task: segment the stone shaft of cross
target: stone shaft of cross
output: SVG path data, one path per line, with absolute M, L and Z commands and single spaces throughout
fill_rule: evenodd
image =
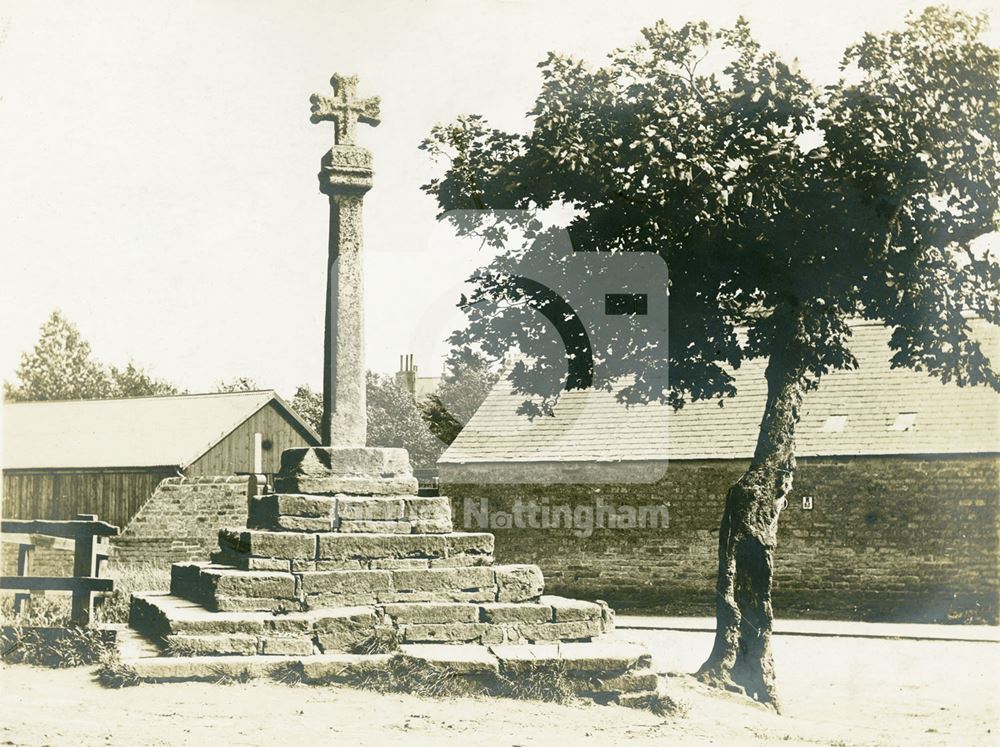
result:
M 330 211 L 324 351 L 324 402 L 321 434 L 324 446 L 365 446 L 367 434 L 363 299 L 363 240 L 362 211 L 364 194 L 373 186 L 372 156 L 369 151 L 354 144 L 357 120 L 376 127 L 379 122 L 379 98 L 360 99 L 356 97 L 357 77 L 334 75 L 331 82 L 335 90 L 334 97 L 315 95 L 311 97 L 313 122 L 334 121 L 336 125 L 336 143 L 321 161 L 320 190 L 329 197 Z

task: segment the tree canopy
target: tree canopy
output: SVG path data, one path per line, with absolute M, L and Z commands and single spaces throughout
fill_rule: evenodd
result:
M 791 338 L 800 341 L 796 355 L 812 385 L 825 371 L 857 365 L 850 351 L 850 317 L 877 318 L 892 328 L 893 365 L 914 367 L 962 384 L 1000 385 L 1000 379 L 969 330 L 969 313 L 1000 323 L 1000 265 L 973 240 L 996 229 L 998 182 L 998 53 L 980 39 L 987 19 L 934 6 L 908 18 L 902 30 L 866 35 L 843 54 L 841 81 L 821 89 L 755 41 L 745 20 L 719 31 L 699 22 L 673 28 L 663 21 L 645 29 L 637 45 L 611 53 L 605 66 L 594 68 L 565 55 L 551 54 L 540 65 L 543 84 L 531 113 L 533 128 L 526 134 L 502 132 L 475 115 L 435 127 L 422 147 L 447 164 L 443 174 L 424 186 L 443 210 L 537 210 L 563 204 L 574 212 L 567 226 L 575 251 L 656 252 L 670 268 L 668 349 L 644 349 L 629 338 L 607 354 L 619 364 L 610 373 L 636 376 L 618 395 L 625 401 L 672 401 L 733 394 L 729 372 L 748 357 L 769 357 Z M 539 347 L 538 308 L 513 283 L 525 254 L 545 251 L 546 229 L 535 219 L 486 212 L 454 221 L 460 232 L 476 233 L 502 252 L 472 278 L 473 291 L 462 301 L 470 323 L 460 336 L 498 357 L 512 342 L 529 354 Z M 509 241 L 517 230 L 526 238 L 521 249 L 512 251 Z M 518 324 L 501 326 L 499 319 L 521 313 Z
M 101 399 L 146 396 L 177 393 L 177 388 L 165 380 L 154 377 L 130 360 L 123 369 L 113 365 L 109 367 L 94 359 L 89 343 L 81 337 L 79 329 L 59 311 L 54 311 L 42 326 L 38 341 L 33 350 L 22 354 L 15 382 L 4 382 L 4 397 L 9 401 Z

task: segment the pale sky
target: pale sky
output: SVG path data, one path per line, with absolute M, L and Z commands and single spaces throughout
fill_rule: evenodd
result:
M 523 129 L 540 81 L 536 65 L 551 49 L 599 62 L 605 53 L 637 40 L 640 28 L 663 18 L 676 27 L 691 19 L 726 25 L 744 14 L 763 44 L 801 62 L 803 72 L 819 83 L 833 82 L 842 50 L 864 33 L 900 26 L 906 11 L 927 4 L 902 0 L 818 2 L 533 2 L 529 0 L 390 2 L 252 2 L 229 0 L 146 2 L 0 2 L 0 316 L 0 378 L 11 379 L 21 352 L 33 346 L 43 320 L 57 307 L 77 324 L 101 361 L 122 364 L 129 358 L 192 392 L 210 390 L 217 379 L 247 376 L 289 395 L 300 382 L 321 387 L 327 208 L 316 179 L 320 158 L 333 142 L 332 124 L 310 125 L 308 95 L 328 92 L 332 72 L 360 75 L 359 94 L 382 96 L 382 125 L 359 128 L 359 142 L 375 154 L 375 185 L 365 202 L 367 353 L 369 369 L 395 371 L 400 353 L 413 353 L 423 373 L 437 373 L 448 347 L 442 341 L 462 320 L 455 306 L 465 276 L 484 259 L 435 223 L 435 204 L 418 189 L 437 171 L 417 145 L 433 125 L 464 113 L 482 113 L 499 127 Z M 990 3 L 967 0 L 949 5 L 975 11 Z

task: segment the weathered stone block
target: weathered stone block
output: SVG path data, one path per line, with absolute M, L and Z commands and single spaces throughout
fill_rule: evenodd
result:
M 166 640 L 168 648 L 174 656 L 221 655 L 255 655 L 258 651 L 258 636 L 234 633 L 221 635 L 188 635 L 184 634 L 168 636 Z
M 214 595 L 281 599 L 295 598 L 295 577 L 289 573 L 262 571 L 244 571 L 229 569 L 207 568 L 202 570 L 202 577 L 210 586 Z
M 373 635 L 378 619 L 374 609 L 367 607 L 355 607 L 335 610 L 316 617 L 314 621 L 317 641 L 323 652 L 349 652 L 361 645 Z
M 494 567 L 498 589 L 497 601 L 506 602 L 518 602 L 538 599 L 544 590 L 544 579 L 540 569 L 533 565 L 501 565 Z
M 446 539 L 449 557 L 459 554 L 481 554 L 493 556 L 494 552 L 494 535 L 489 533 L 472 533 L 457 532 L 446 535 Z
M 322 534 L 318 536 L 318 559 L 343 560 L 353 559 L 404 558 L 412 557 L 431 558 L 444 557 L 447 553 L 448 542 L 445 537 L 439 536 L 384 534 Z
M 393 585 L 397 591 L 434 591 L 469 590 L 494 588 L 493 569 L 478 567 L 464 567 L 462 568 L 438 568 L 423 570 L 398 570 L 392 572 Z
M 486 648 L 476 645 L 405 644 L 399 648 L 403 655 L 461 675 L 496 675 L 498 671 L 498 661 Z
M 625 642 L 593 642 L 589 643 L 560 643 L 560 653 L 569 671 L 582 671 L 608 674 L 613 672 L 647 668 L 651 662 L 651 656 L 642 645 Z
M 219 532 L 220 547 L 259 557 L 298 559 L 316 559 L 316 535 L 291 532 L 281 532 L 254 530 L 224 529 Z
M 249 498 L 247 528 L 281 531 L 331 531 L 335 519 L 336 502 L 334 498 L 296 494 L 269 494 L 260 496 L 253 496 Z
M 302 592 L 307 595 L 323 593 L 328 594 L 391 593 L 393 586 L 392 572 L 379 570 L 345 570 L 302 573 L 301 578 Z
M 446 590 L 436 591 L 424 590 L 402 591 L 397 590 L 393 595 L 392 601 L 402 603 L 425 602 L 449 602 L 478 603 L 495 601 L 496 591 L 494 587 L 481 589 L 469 590 Z
M 525 675 L 541 666 L 553 666 L 560 660 L 559 645 L 554 644 L 510 644 L 490 645 L 490 652 L 497 657 L 501 667 L 504 671 L 517 676 Z
M 209 592 L 209 587 L 202 581 L 201 572 L 205 567 L 212 567 L 211 563 L 197 562 L 190 563 L 176 563 L 171 566 L 170 594 L 194 601 L 204 600 Z
M 452 523 L 450 519 L 411 519 L 410 522 L 413 532 L 420 534 L 445 534 L 451 532 L 453 528 Z
M 374 605 L 391 600 L 392 593 L 370 591 L 366 592 L 344 593 L 318 593 L 305 596 L 303 603 L 306 609 L 313 611 L 321 611 L 338 608 L 370 605 Z
M 448 497 L 438 496 L 407 496 L 402 499 L 404 506 L 403 518 L 410 520 L 422 520 L 429 521 L 434 520 L 446 522 L 450 528 L 452 519 L 450 503 Z
M 410 624 L 399 626 L 405 643 L 435 642 L 463 642 L 478 641 L 490 625 L 482 623 L 433 623 L 431 624 Z
M 389 570 L 406 569 L 425 569 L 429 567 L 429 560 L 417 558 L 385 558 L 370 561 L 369 567 L 373 569 L 385 569 Z
M 326 654 L 321 656 L 314 656 L 302 661 L 302 670 L 304 679 L 311 682 L 331 682 L 347 680 L 365 673 L 385 670 L 394 654 L 359 655 L 351 654 Z
M 259 652 L 264 655 L 274 655 L 311 656 L 314 652 L 314 644 L 312 636 L 261 636 L 259 643 Z
M 543 595 L 540 599 L 540 603 L 550 605 L 554 613 L 553 620 L 558 623 L 588 620 L 600 620 L 602 616 L 602 607 L 595 603 L 555 596 Z
M 367 497 L 354 497 L 342 496 L 337 498 L 337 517 L 341 522 L 356 521 L 397 521 L 404 519 L 404 503 L 402 498 L 373 496 Z
M 517 625 L 517 632 L 525 639 L 532 642 L 539 642 L 582 639 L 597 637 L 603 632 L 600 619 L 594 619 L 560 623 L 524 624 Z
M 368 564 L 358 560 L 317 560 L 314 564 L 314 569 L 318 571 L 343 570 L 358 570 L 368 568 Z
M 434 558 L 429 561 L 430 567 L 451 568 L 474 566 L 490 566 L 494 564 L 494 559 L 492 555 L 485 555 L 469 553 L 452 556 L 448 558 Z
M 657 674 L 651 671 L 634 671 L 614 676 L 602 677 L 594 675 L 589 678 L 585 685 L 580 686 L 580 692 L 621 693 L 629 693 L 655 691 L 659 684 L 659 678 Z
M 412 529 L 410 522 L 399 520 L 341 520 L 337 527 L 338 531 L 345 533 L 375 533 L 410 534 Z
M 218 612 L 253 612 L 298 611 L 302 608 L 300 603 L 296 598 L 280 599 L 265 597 L 249 597 L 217 595 L 205 602 L 206 609 Z
M 548 623 L 552 621 L 552 608 L 546 604 L 497 602 L 482 604 L 480 608 L 482 621 L 495 624 L 506 623 Z
M 451 603 L 400 603 L 385 605 L 384 612 L 397 624 L 454 623 L 467 623 L 480 622 L 479 607 L 473 604 Z

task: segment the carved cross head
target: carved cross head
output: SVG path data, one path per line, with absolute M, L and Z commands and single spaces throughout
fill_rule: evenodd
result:
M 335 143 L 339 145 L 355 145 L 356 127 L 358 121 L 376 127 L 380 122 L 380 98 L 376 96 L 360 100 L 357 96 L 358 77 L 335 74 L 330 81 L 335 93 L 332 97 L 314 94 L 310 97 L 312 122 L 331 121 L 335 122 Z

